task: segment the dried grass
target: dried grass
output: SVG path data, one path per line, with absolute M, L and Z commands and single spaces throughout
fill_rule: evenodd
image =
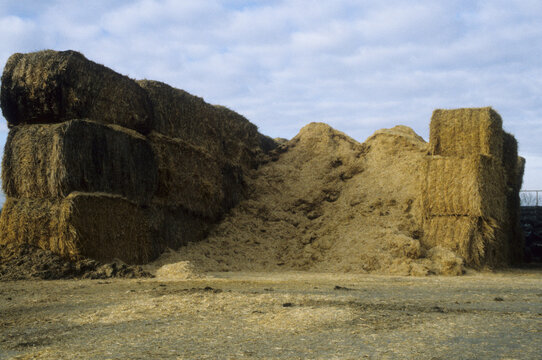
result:
M 53 201 L 41 199 L 23 199 L 7 198 L 0 219 L 1 243 L 28 243 L 73 259 L 84 256 L 103 261 L 118 259 L 130 264 L 138 264 L 145 263 L 157 257 L 161 249 L 151 236 L 148 214 L 140 207 L 118 196 L 98 193 L 73 193 L 61 200 Z
M 31 125 L 20 125 L 10 130 L 6 144 L 2 166 L 2 181 L 3 189 L 7 196 L 21 198 L 62 198 L 74 191 L 87 192 L 103 192 L 121 195 L 139 203 L 148 203 L 157 189 L 157 169 L 153 152 L 146 139 L 136 132 L 116 126 L 109 126 L 85 120 L 73 120 L 59 124 Z
M 449 110 L 435 110 L 433 113 L 430 126 L 430 140 L 431 154 L 436 155 L 462 157 L 468 157 L 474 154 L 480 154 L 494 157 L 499 160 L 503 158 L 503 139 L 502 120 L 499 114 L 489 107 L 483 108 L 473 108 Z
M 89 118 L 102 123 L 120 125 L 146 134 L 151 130 L 152 114 L 152 107 L 146 92 L 131 79 L 103 66 L 86 59 L 82 54 L 74 51 L 58 51 L 48 50 L 25 54 L 16 53 L 10 57 L 3 71 L 0 99 L 3 113 L 10 125 L 45 123 L 55 123 L 73 119 Z
M 425 216 L 465 216 L 490 218 L 495 218 L 502 221 L 507 218 L 506 199 L 506 187 L 504 170 L 498 162 L 487 156 L 480 155 L 466 158 L 432 156 L 426 160 L 424 173 L 426 174 L 421 191 Z

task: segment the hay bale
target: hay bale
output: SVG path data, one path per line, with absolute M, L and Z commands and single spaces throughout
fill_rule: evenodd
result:
M 168 137 L 152 131 L 148 138 L 155 153 L 158 166 L 158 184 L 155 198 L 155 202 L 170 207 L 182 207 L 192 213 L 214 220 L 218 219 L 224 212 L 237 204 L 243 195 L 244 185 L 241 169 L 222 159 L 217 159 L 202 147 L 195 146 L 181 139 Z
M 501 266 L 510 263 L 510 258 L 508 241 L 500 223 L 492 219 L 485 219 L 480 217 L 464 216 L 434 216 L 424 219 L 424 233 L 422 244 L 428 248 L 439 246 L 446 248 L 461 256 L 465 261 L 465 265 L 475 268 Z
M 139 131 L 144 134 L 150 132 L 152 119 L 152 107 L 146 92 L 131 79 L 104 66 L 88 60 L 80 53 L 73 51 L 58 51 L 47 50 L 25 54 L 15 53 L 7 61 L 2 77 L 0 101 L 4 116 L 10 125 L 45 123 L 56 123 L 79 118 L 90 118 L 103 123 L 114 124 Z
M 154 118 L 153 130 L 169 137 L 178 138 L 196 146 L 203 148 L 213 156 L 220 158 L 225 158 L 237 165 L 251 168 L 257 165 L 258 154 L 264 146 L 267 151 L 277 146 L 257 132 L 257 127 L 242 116 L 224 107 L 211 105 L 207 103 L 201 98 L 192 95 L 182 90 L 174 88 L 158 81 L 142 80 L 137 82 L 141 87 L 147 91 L 152 102 Z
M 483 108 L 473 108 L 449 110 L 434 110 L 430 125 L 430 152 L 434 155 L 466 157 L 476 154 L 481 154 L 494 157 L 500 160 L 503 156 L 503 139 L 502 120 L 499 114 L 489 107 Z
M 59 226 L 60 212 L 61 208 L 58 201 L 43 199 L 19 199 L 7 197 L 0 215 L 0 244 L 29 244 L 59 254 L 67 255 L 76 253 L 76 248 L 70 243 L 59 241 L 57 230 Z
M 144 137 L 133 131 L 116 126 L 109 126 L 85 120 L 73 120 L 59 124 L 23 125 L 12 128 L 9 133 L 5 149 L 2 167 L 2 180 L 4 192 L 10 197 L 43 198 L 63 198 L 73 191 L 92 192 L 104 192 L 121 195 L 140 203 L 148 203 L 157 187 L 157 167 L 152 149 Z
M 161 248 L 153 239 L 149 224 L 148 214 L 141 207 L 118 196 L 99 193 L 80 193 L 76 192 L 61 200 L 23 199 L 7 198 L 0 219 L 0 243 L 30 244 L 72 259 L 83 256 L 102 261 L 118 259 L 130 264 L 141 264 L 151 261 L 159 255 Z
M 205 103 L 202 98 L 192 95 L 185 91 L 174 88 L 164 83 L 148 80 L 141 80 L 136 83 L 147 92 L 152 104 L 153 114 L 153 130 L 168 137 L 178 138 L 204 148 L 210 153 L 215 154 L 221 150 L 221 135 L 212 115 L 214 108 L 210 105 Z
M 422 202 L 425 216 L 467 216 L 488 218 L 492 217 L 502 221 L 507 218 L 505 173 L 500 163 L 488 156 L 480 155 L 467 158 L 445 157 L 434 156 L 427 158 L 425 165 L 425 181 L 422 181 Z

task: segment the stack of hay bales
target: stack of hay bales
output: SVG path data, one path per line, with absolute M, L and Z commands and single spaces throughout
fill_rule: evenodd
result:
M 264 145 L 273 146 L 250 122 L 234 112 L 213 106 L 185 92 L 160 83 L 147 81 L 137 82 L 91 61 L 75 51 L 42 51 L 29 54 L 16 54 L 10 57 L 4 70 L 0 98 L 2 109 L 10 129 L 2 165 L 3 188 L 7 198 L 0 219 L 0 243 L 29 243 L 71 258 L 86 256 L 101 260 L 117 258 L 129 263 L 145 263 L 157 257 L 165 247 L 176 247 L 203 238 L 208 228 L 243 196 L 243 173 L 256 166 Z
M 430 154 L 425 165 L 425 180 L 422 187 L 422 198 L 424 221 L 424 242 L 427 247 L 443 246 L 455 252 L 464 258 L 467 265 L 477 268 L 504 265 L 518 260 L 521 239 L 521 235 L 517 232 L 519 207 L 519 191 L 521 184 L 523 160 L 517 156 L 517 143 L 513 137 L 503 131 L 501 117 L 492 108 L 471 108 L 473 109 L 436 110 L 433 114 L 430 127 Z

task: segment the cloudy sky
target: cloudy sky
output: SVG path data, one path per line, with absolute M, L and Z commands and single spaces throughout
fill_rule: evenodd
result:
M 281 1 L 201 0 L 139 0 L 135 1 L 105 0 L 82 1 L 72 0 L 0 0 L 0 63 L 4 64 L 13 52 L 29 52 L 49 48 L 57 50 L 74 49 L 82 52 L 89 58 L 130 77 L 160 80 L 204 98 L 207 102 L 225 105 L 241 113 L 259 126 L 261 132 L 274 137 L 292 138 L 304 124 L 314 121 L 326 122 L 362 142 L 377 129 L 402 124 L 410 126 L 427 140 L 432 109 L 491 106 L 501 114 L 506 130 L 516 135 L 520 144 L 520 154 L 528 159 L 524 188 L 542 189 L 542 6 L 541 0 L 446 1 L 294 0 Z M 0 145 L 2 149 L 8 132 L 3 117 L 0 121 Z

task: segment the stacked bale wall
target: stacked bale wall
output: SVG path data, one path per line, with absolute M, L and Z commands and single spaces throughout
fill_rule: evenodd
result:
M 521 251 L 521 234 L 517 231 L 519 226 L 519 191 L 521 184 L 523 162 L 517 155 L 517 143 L 513 136 L 502 131 L 502 118 L 491 108 L 436 110 L 433 114 L 430 127 L 430 144 L 431 154 L 426 161 L 425 172 L 425 180 L 422 186 L 424 241 L 427 246 L 444 246 L 462 256 L 467 264 L 475 268 L 501 266 L 518 261 Z
M 243 173 L 258 165 L 264 146 L 273 148 L 273 142 L 259 134 L 256 127 L 243 117 L 230 110 L 208 104 L 201 99 L 162 83 L 147 81 L 137 82 L 91 61 L 74 51 L 57 52 L 49 50 L 30 54 L 14 54 L 8 61 L 3 73 L 0 97 L 2 109 L 10 130 L 4 153 L 2 176 L 4 190 L 8 197 L 0 218 L 0 243 L 29 243 L 71 258 L 86 256 L 101 260 L 117 258 L 129 263 L 145 263 L 157 257 L 166 246 L 175 248 L 203 238 L 212 224 L 240 200 L 244 192 Z

